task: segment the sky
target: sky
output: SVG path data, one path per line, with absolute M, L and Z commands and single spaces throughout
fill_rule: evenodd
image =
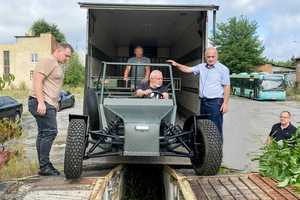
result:
M 264 55 L 270 59 L 279 60 L 288 60 L 293 56 L 300 57 L 300 0 L 287 0 L 283 1 L 279 0 L 217 0 L 145 0 L 141 1 L 135 0 L 117 0 L 112 1 L 124 3 L 128 2 L 135 3 L 181 3 L 212 4 L 220 6 L 217 16 L 217 22 L 225 22 L 231 17 L 245 15 L 249 20 L 258 22 L 258 28 L 257 33 L 265 48 Z M 33 22 L 41 18 L 45 19 L 47 22 L 56 24 L 60 30 L 64 33 L 68 42 L 71 43 L 79 54 L 84 55 L 86 48 L 86 10 L 79 7 L 78 0 L 1 0 L 0 13 L 0 43 L 14 43 L 16 35 L 24 35 L 29 29 Z M 112 2 L 111 0 L 81 0 L 84 2 Z M 212 15 L 210 15 L 209 22 L 212 23 Z

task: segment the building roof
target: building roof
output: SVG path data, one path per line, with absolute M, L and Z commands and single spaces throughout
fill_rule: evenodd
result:
M 150 3 L 149 5 L 148 1 L 141 1 L 137 3 L 133 1 L 119 1 L 119 2 L 103 1 L 103 0 L 98 3 L 80 2 L 79 3 L 80 7 L 84 8 L 93 9 L 112 10 L 110 9 L 117 10 L 166 10 L 170 11 L 170 10 L 174 11 L 178 10 L 183 11 L 183 10 L 188 11 L 195 11 L 214 10 L 218 10 L 219 6 L 211 4 L 206 5 L 202 4 L 197 4 L 186 1 L 182 3 L 173 3 L 175 2 L 169 3 Z

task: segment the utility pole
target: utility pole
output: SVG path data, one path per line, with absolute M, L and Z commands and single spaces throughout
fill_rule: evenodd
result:
M 299 89 L 300 89 L 300 57 L 297 57 L 295 58 L 296 62 L 296 88 Z

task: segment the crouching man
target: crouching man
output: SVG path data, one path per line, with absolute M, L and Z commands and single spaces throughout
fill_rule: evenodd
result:
M 294 125 L 291 124 L 291 113 L 288 111 L 282 111 L 280 114 L 280 122 L 273 125 L 267 141 L 268 144 L 270 144 L 272 140 L 278 141 L 282 140 L 289 139 L 296 133 L 297 129 Z

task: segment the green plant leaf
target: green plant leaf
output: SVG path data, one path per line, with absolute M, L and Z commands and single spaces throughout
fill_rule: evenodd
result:
M 287 178 L 281 182 L 279 182 L 277 186 L 280 187 L 286 187 L 289 183 L 290 179 L 288 178 Z

